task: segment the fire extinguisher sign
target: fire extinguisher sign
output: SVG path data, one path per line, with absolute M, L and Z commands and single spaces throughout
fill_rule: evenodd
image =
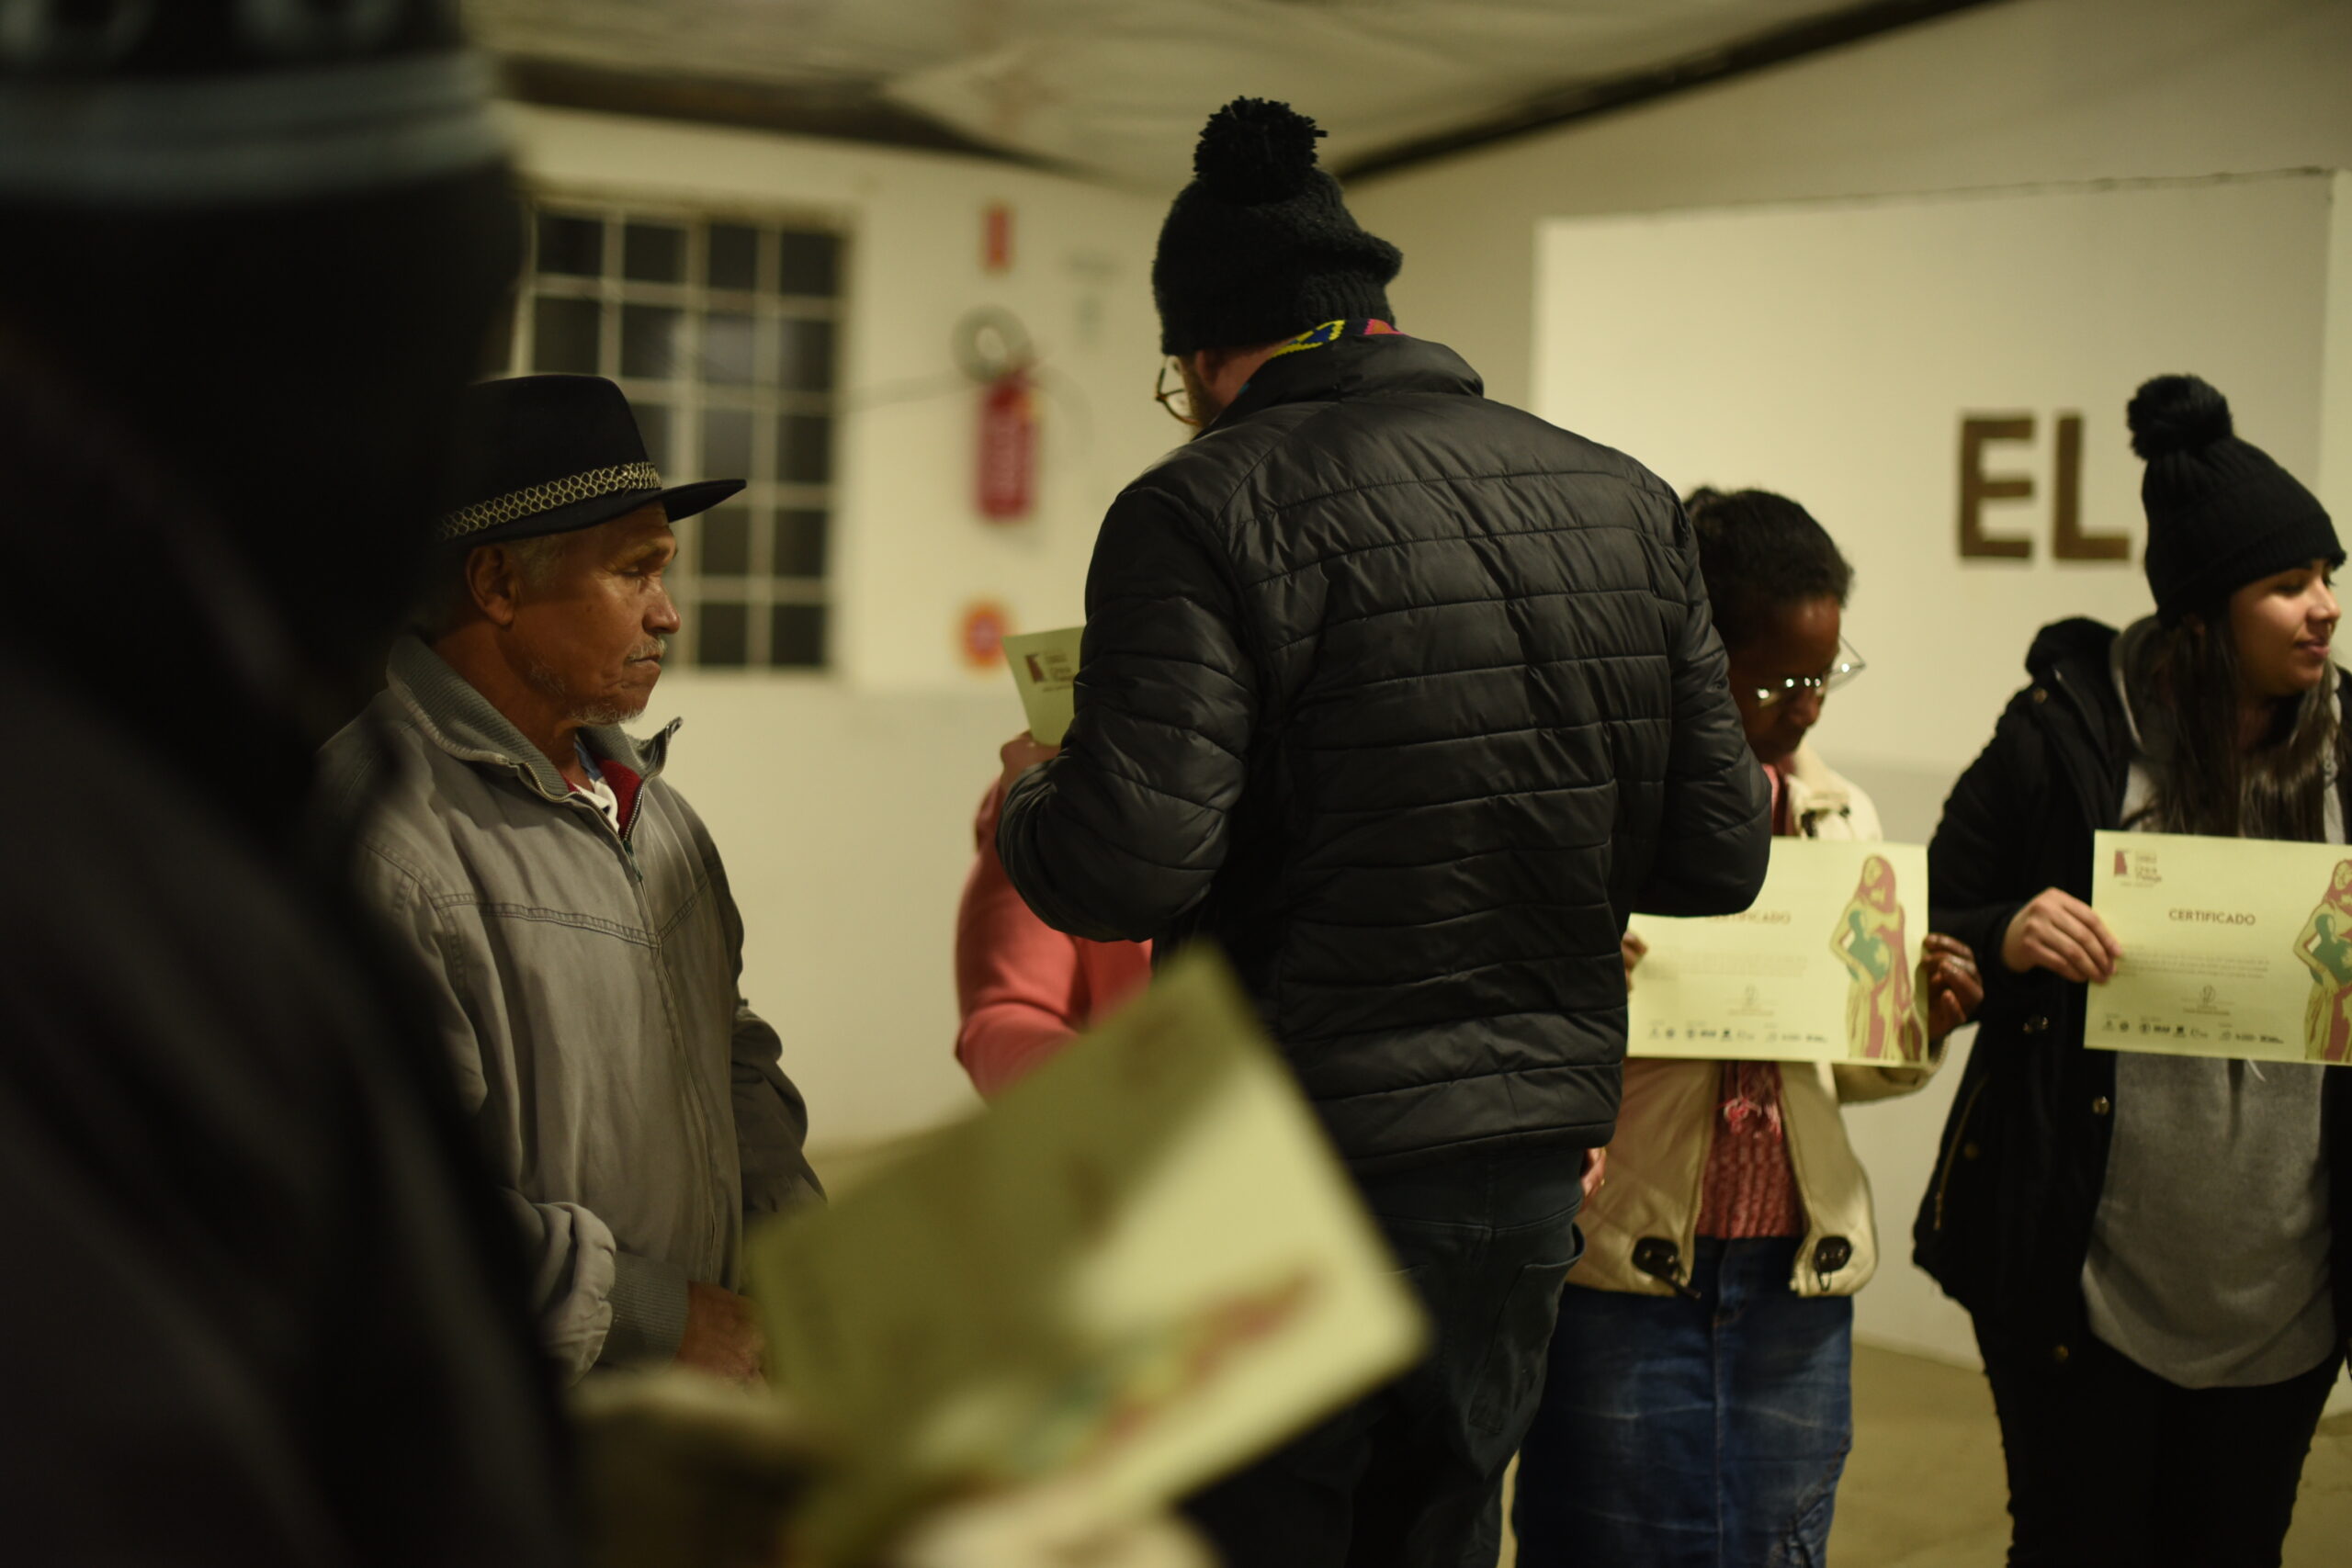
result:
M 1026 519 L 1035 509 L 1036 468 L 1036 416 L 1034 388 L 1026 372 L 1017 368 L 996 377 L 982 388 L 977 467 L 977 505 L 981 516 L 995 523 Z
M 1003 643 L 1010 631 L 1010 615 L 1006 608 L 996 601 L 983 599 L 966 605 L 958 632 L 960 648 L 966 665 L 976 670 L 992 669 L 1003 660 Z

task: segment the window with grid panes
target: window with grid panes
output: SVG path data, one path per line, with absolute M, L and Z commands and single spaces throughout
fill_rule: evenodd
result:
M 601 203 L 548 194 L 529 206 L 530 256 L 514 311 L 510 371 L 598 374 L 616 380 L 630 400 L 651 459 L 667 485 L 702 479 L 743 478 L 748 488 L 718 507 L 674 524 L 681 549 L 669 579 L 685 625 L 678 642 L 691 664 L 707 668 L 818 669 L 827 664 L 828 534 L 832 509 L 833 439 L 842 242 L 838 232 L 791 220 Z

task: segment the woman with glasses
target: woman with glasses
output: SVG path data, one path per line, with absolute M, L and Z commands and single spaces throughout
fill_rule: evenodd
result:
M 1984 1011 L 1915 1231 L 1917 1259 L 1972 1314 L 2003 1433 L 2016 1566 L 2233 1568 L 2278 1563 L 2306 1453 L 2352 1329 L 2352 1073 L 2319 1065 L 2086 1050 L 2086 1014 L 2122 953 L 2092 905 L 2095 833 L 2101 829 L 2344 843 L 2352 745 L 2331 643 L 2341 612 L 2330 581 L 2346 554 L 2321 502 L 2260 449 L 2236 437 L 2226 401 L 2199 378 L 2166 375 L 2143 385 L 2127 410 L 2133 448 L 2144 460 L 2145 563 L 2156 613 L 2120 631 L 2081 618 L 2044 627 L 2027 656 L 2030 679 L 1952 793 L 1930 849 L 1932 915 L 1976 952 L 1987 978 Z
M 1874 1272 L 1877 1254 L 1867 1182 L 1844 1132 L 1840 1105 L 1915 1091 L 1937 1068 L 1944 1038 L 1982 995 L 1973 962 L 1962 944 L 1932 933 L 1924 939 L 1922 977 L 1931 993 L 1931 1042 L 1918 1063 L 1828 1065 L 1638 1059 L 1626 1064 L 1623 1106 L 1602 1182 L 1584 1208 L 1588 1248 L 1564 1293 L 1542 1407 L 1522 1446 L 1514 1523 L 1525 1568 L 1744 1568 L 1821 1562 L 1850 1429 L 1850 1297 Z M 1822 526 L 1794 502 L 1764 491 L 1699 491 L 1687 502 L 1747 741 L 1772 783 L 1777 834 L 1866 841 L 1882 837 L 1871 802 L 1804 744 L 1827 694 L 1863 668 L 1840 629 L 1852 571 Z M 1645 950 L 1630 936 L 1624 945 L 1629 987 Z

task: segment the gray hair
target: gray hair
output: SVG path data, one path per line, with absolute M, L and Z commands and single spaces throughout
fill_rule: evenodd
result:
M 437 557 L 429 575 L 429 581 L 410 616 L 411 629 L 426 643 L 436 642 L 460 627 L 476 610 L 467 573 L 473 549 L 492 547 L 481 546 L 450 551 Z M 500 541 L 526 587 L 542 587 L 552 576 L 568 536 L 556 534 Z

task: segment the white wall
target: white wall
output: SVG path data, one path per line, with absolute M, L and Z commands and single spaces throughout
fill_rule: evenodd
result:
M 972 811 L 997 768 L 996 747 L 1024 723 L 1004 670 L 967 667 L 956 637 L 967 605 L 992 598 L 1029 630 L 1080 620 L 1084 572 L 1100 515 L 1115 491 L 1182 434 L 1148 397 L 1158 343 L 1148 274 L 1162 204 L 996 162 L 518 107 L 510 111 L 523 169 L 538 183 L 566 189 L 815 213 L 841 221 L 848 232 L 835 521 L 835 671 L 826 677 L 677 671 L 664 677 L 647 724 L 685 716 L 671 775 L 712 824 L 747 924 L 746 994 L 784 1030 L 787 1068 L 809 1098 L 814 1147 L 854 1150 L 934 1123 L 976 1103 L 951 1054 L 956 1023 L 951 947 L 955 901 L 972 856 Z M 981 522 L 970 500 L 978 389 L 959 379 L 948 350 L 953 324 L 978 304 L 1011 308 L 1044 351 L 1040 509 L 1012 526 Z M 998 275 L 982 270 L 981 211 L 997 200 L 1014 209 L 1014 266 Z
M 848 233 L 836 471 L 834 643 L 836 678 L 863 690 L 995 691 L 1002 671 L 973 671 L 961 661 L 957 637 L 966 607 L 980 598 L 1001 601 L 1022 630 L 1075 622 L 1094 529 L 1111 495 L 1182 433 L 1149 399 L 1158 340 L 1148 271 L 1164 204 L 1091 184 L 990 161 L 535 107 L 509 110 L 523 169 L 536 182 L 566 189 L 815 213 L 842 222 Z M 1011 310 L 1029 329 L 1042 355 L 1040 503 L 1034 518 L 1006 525 L 982 522 L 971 501 L 978 389 L 960 378 L 949 348 L 956 322 L 979 305 Z M 983 270 L 982 211 L 997 201 L 1013 210 L 1013 265 L 1001 274 Z
M 2352 3 L 2325 0 L 2010 0 L 1555 130 L 1355 184 L 1348 199 L 1362 222 L 1403 248 L 1407 267 L 1391 292 L 1404 329 L 1453 344 L 1484 372 L 1493 396 L 1524 404 L 1532 375 L 1533 229 L 1544 218 L 2023 184 L 2352 165 Z
M 1947 783 L 1979 750 L 2021 676 L 2024 650 L 2038 626 L 2076 614 L 2123 624 L 2151 610 L 2141 557 L 2140 461 L 2129 450 L 2122 408 L 2140 380 L 2165 370 L 2196 370 L 2229 396 L 2238 428 L 2352 519 L 2352 473 L 2321 474 L 2332 241 L 2349 186 L 2336 175 L 2301 174 L 1552 221 L 1540 232 L 1535 411 L 1637 456 L 1678 490 L 1758 484 L 1795 495 L 1829 526 L 1858 571 L 1847 631 L 1871 669 L 1832 705 L 1819 735 L 1832 757 Z M 1960 431 L 1964 415 L 2015 412 L 2034 416 L 2035 440 L 1986 446 L 1982 469 L 2030 479 L 2035 495 L 1984 504 L 1985 530 L 2029 543 L 2030 559 L 1961 559 L 1958 550 Z M 2058 416 L 2081 415 L 2081 527 L 2130 541 L 2129 557 L 2110 561 L 2054 560 L 2052 515 Z
M 746 922 L 745 996 L 783 1034 L 785 1068 L 809 1100 L 812 1149 L 854 1152 L 961 1113 L 978 1103 L 951 1052 L 956 1025 L 951 953 L 956 897 L 972 858 L 974 809 L 995 771 L 994 748 L 1022 727 L 1017 705 L 949 694 L 860 694 L 823 683 L 716 678 L 666 675 L 648 716 L 683 715 L 669 776 L 709 822 Z

